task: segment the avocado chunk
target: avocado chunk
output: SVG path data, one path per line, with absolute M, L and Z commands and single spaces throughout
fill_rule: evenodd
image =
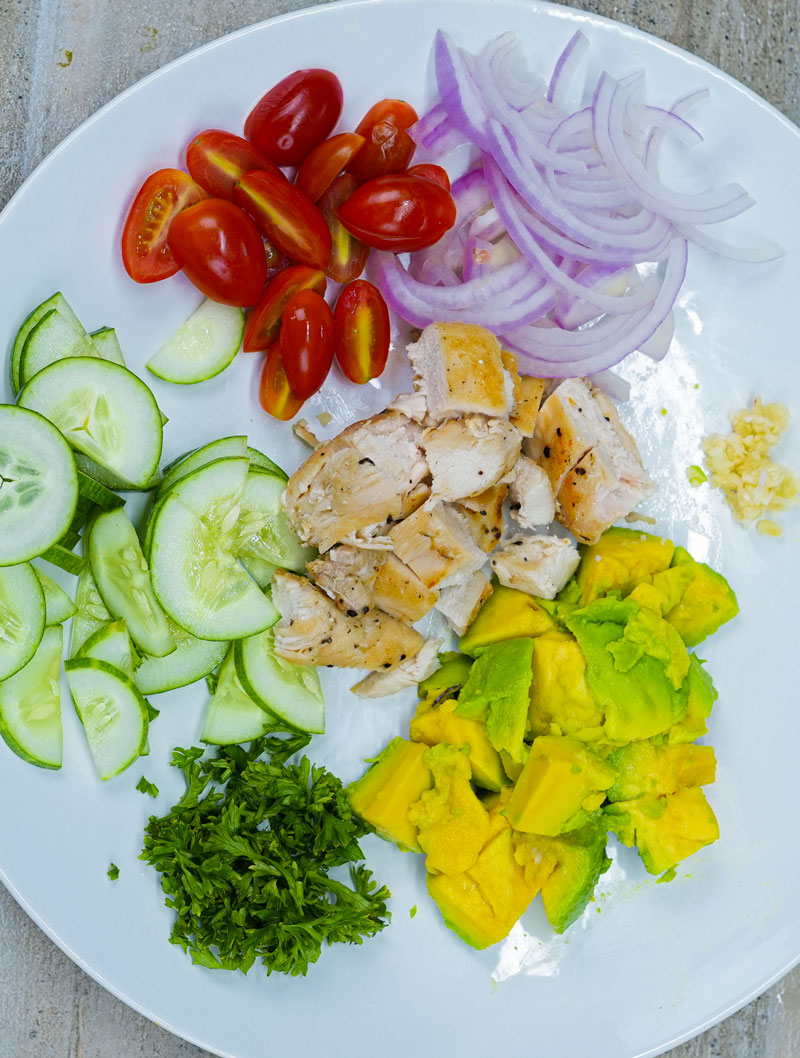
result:
M 421 699 L 434 700 L 440 697 L 445 691 L 453 692 L 461 688 L 467 678 L 474 659 L 453 651 L 439 654 L 440 667 L 418 685 L 418 695 Z
M 515 638 L 536 636 L 556 626 L 553 617 L 528 593 L 496 584 L 493 592 L 483 605 L 467 631 L 459 640 L 459 648 L 462 653 L 477 656 L 490 644 Z
M 371 825 L 381 837 L 394 843 L 404 851 L 421 851 L 417 836 L 417 828 L 408 818 L 409 809 L 433 784 L 433 776 L 424 759 L 426 746 L 397 737 L 385 747 L 362 778 L 350 784 L 348 788 L 348 798 L 355 813 Z
M 573 735 L 585 741 L 593 741 L 602 737 L 604 715 L 594 698 L 586 681 L 586 664 L 578 642 L 570 633 L 553 630 L 533 639 L 533 676 L 530 690 L 529 727 L 534 735 L 551 734 Z
M 607 805 L 603 811 L 607 824 L 624 846 L 637 847 L 647 872 L 659 876 L 702 848 L 719 838 L 719 827 L 715 816 L 700 787 L 687 787 L 662 797 L 646 797 Z
M 737 615 L 739 611 L 736 596 L 725 578 L 704 563 L 696 562 L 683 547 L 675 550 L 673 562 L 675 566 L 685 565 L 691 570 L 692 576 L 685 589 L 680 600 L 666 615 L 666 620 L 676 629 L 687 646 L 695 646 L 717 631 L 722 625 Z
M 580 605 L 585 606 L 612 591 L 619 591 L 623 597 L 642 582 L 650 582 L 653 575 L 665 570 L 669 567 L 673 557 L 674 544 L 667 539 L 633 529 L 614 527 L 607 530 L 594 545 L 581 547 L 582 559 L 576 574 L 576 581 L 580 589 Z
M 535 739 L 526 763 L 514 787 L 505 812 L 512 827 L 517 831 L 542 835 L 555 836 L 587 824 L 591 813 L 597 810 L 606 798 L 605 791 L 615 782 L 616 770 L 578 740 L 570 737 L 545 735 Z
M 505 751 L 513 762 L 522 764 L 524 752 L 524 737 L 527 729 L 532 673 L 533 638 L 512 639 L 489 645 L 475 662 L 459 697 L 455 715 L 475 719 L 485 718 L 486 733 L 492 746 L 499 752 Z
M 703 667 L 703 663 L 694 654 L 690 654 L 690 667 L 687 675 L 688 695 L 686 715 L 669 729 L 667 737 L 670 744 L 694 741 L 708 732 L 707 722 L 718 694 L 710 676 Z
M 423 743 L 429 746 L 445 743 L 467 750 L 473 783 L 485 789 L 499 791 L 507 781 L 499 753 L 490 743 L 482 721 L 455 715 L 457 700 L 447 699 L 435 705 L 422 701 L 410 723 L 409 734 L 412 741 Z
M 715 753 L 712 747 L 687 743 L 674 745 L 656 745 L 651 741 L 639 741 L 613 750 L 606 759 L 607 764 L 616 770 L 616 781 L 608 790 L 608 797 L 611 802 L 627 801 L 645 797 L 656 797 L 672 793 L 681 788 L 706 785 L 715 781 L 716 767 Z

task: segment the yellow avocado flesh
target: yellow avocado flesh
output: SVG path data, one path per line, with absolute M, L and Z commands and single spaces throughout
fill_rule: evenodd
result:
M 615 527 L 606 531 L 596 544 L 582 549 L 582 560 L 575 578 L 580 589 L 580 605 L 585 606 L 611 591 L 618 590 L 625 596 L 641 582 L 649 582 L 653 575 L 665 570 L 671 565 L 675 545 L 667 539 L 635 530 Z
M 554 620 L 536 601 L 529 593 L 498 585 L 481 608 L 467 631 L 459 641 L 459 649 L 466 654 L 474 655 L 490 644 L 508 639 L 537 636 L 556 626 Z
M 534 735 L 554 733 L 577 736 L 587 742 L 602 737 L 604 716 L 591 693 L 585 678 L 586 666 L 582 652 L 575 638 L 567 632 L 549 631 L 533 640 L 533 675 L 530 694 L 529 725 Z
M 666 619 L 677 631 L 687 646 L 695 646 L 717 631 L 721 626 L 738 614 L 738 604 L 735 594 L 724 577 L 705 564 L 697 562 L 682 547 L 675 551 L 675 567 L 688 566 L 692 575 L 678 603 L 666 613 Z
M 500 755 L 490 743 L 483 723 L 477 720 L 453 715 L 458 701 L 448 699 L 433 707 L 421 702 L 408 728 L 411 740 L 431 746 L 444 742 L 467 750 L 472 780 L 477 785 L 492 791 L 499 791 L 507 782 Z
M 637 846 L 646 870 L 658 876 L 719 838 L 719 827 L 715 816 L 700 787 L 688 787 L 662 797 L 619 802 L 609 806 L 604 811 L 609 827 L 625 846 Z
M 374 827 L 379 836 L 396 844 L 405 851 L 421 851 L 417 836 L 417 828 L 408 818 L 409 809 L 433 783 L 432 774 L 424 759 L 427 750 L 424 745 L 396 737 L 386 747 L 362 778 L 348 786 L 348 797 L 354 812 Z
M 608 791 L 609 801 L 627 801 L 643 797 L 655 797 L 673 793 L 681 788 L 706 785 L 714 782 L 716 774 L 716 760 L 713 748 L 690 743 L 658 746 L 649 741 L 642 741 L 614 750 L 606 759 L 616 770 L 617 774 L 614 784 Z

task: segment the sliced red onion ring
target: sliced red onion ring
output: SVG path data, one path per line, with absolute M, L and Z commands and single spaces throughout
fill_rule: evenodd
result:
M 483 128 L 486 117 L 484 105 L 470 72 L 460 52 L 446 33 L 440 30 L 436 35 L 434 47 L 434 64 L 438 88 L 444 108 L 450 120 L 472 143 L 484 149 L 486 144 Z
M 623 403 L 630 398 L 631 384 L 611 370 L 605 370 L 589 376 L 589 381 L 597 388 L 604 392 L 615 401 Z
M 581 31 L 577 30 L 571 38 L 556 62 L 547 92 L 547 99 L 556 106 L 563 110 L 567 110 L 569 97 L 572 90 L 572 83 L 579 67 L 589 48 L 589 41 Z

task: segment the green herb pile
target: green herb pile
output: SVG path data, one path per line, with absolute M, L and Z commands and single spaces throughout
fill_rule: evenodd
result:
M 308 735 L 293 733 L 283 737 L 265 736 L 247 746 L 222 746 L 214 756 L 204 759 L 204 748 L 174 749 L 172 764 L 184 771 L 187 792 L 165 817 L 150 817 L 141 858 L 161 873 L 166 902 L 178 914 L 169 939 L 191 954 L 193 962 L 207 967 L 246 971 L 260 958 L 267 970 L 302 976 L 320 956 L 323 945 L 337 942 L 360 943 L 388 925 L 387 888 L 378 886 L 363 861 L 358 839 L 369 829 L 353 815 L 340 780 L 303 756 L 297 764 L 288 760 L 308 744 Z M 350 886 L 329 876 L 329 870 L 350 863 Z

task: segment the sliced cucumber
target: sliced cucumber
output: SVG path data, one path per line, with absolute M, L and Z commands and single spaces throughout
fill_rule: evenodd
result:
M 62 630 L 60 626 L 46 629 L 32 659 L 19 671 L 0 685 L 0 734 L 14 752 L 28 762 L 44 768 L 57 769 L 62 765 L 61 689 L 59 681 L 62 653 Z
M 24 321 L 15 339 L 10 359 L 10 370 L 12 387 L 15 395 L 21 387 L 20 365 L 25 342 L 29 334 L 48 312 L 55 310 L 71 325 L 76 332 L 85 336 L 86 332 L 71 307 L 62 294 L 58 292 L 36 307 Z
M 313 733 L 323 733 L 325 729 L 324 697 L 316 668 L 292 663 L 276 656 L 274 650 L 274 631 L 270 628 L 255 636 L 238 641 L 233 648 L 237 677 L 244 691 L 261 707 L 295 727 Z
M 74 451 L 76 465 L 80 471 L 92 479 L 98 484 L 102 484 L 108 491 L 140 491 L 145 492 L 150 491 L 158 487 L 161 481 L 161 472 L 157 470 L 150 480 L 143 485 L 134 485 L 121 479 L 96 463 L 82 452 Z
M 81 573 L 83 567 L 84 561 L 81 557 L 75 554 L 72 550 L 65 547 L 59 543 L 53 545 L 43 552 L 40 557 L 68 573 L 77 576 Z
M 316 552 L 302 544 L 290 526 L 288 518 L 281 504 L 285 483 L 282 479 L 271 473 L 256 469 L 250 469 L 241 503 L 240 517 L 235 530 L 234 554 L 244 559 L 257 558 L 281 568 L 304 573 L 307 562 L 315 558 Z
M 57 542 L 60 547 L 70 551 L 74 550 L 80 539 L 80 532 L 72 528 L 69 528 L 61 539 Z
M 40 319 L 27 335 L 21 357 L 19 372 L 20 381 L 23 386 L 42 369 L 57 361 L 72 357 L 99 358 L 100 354 L 87 336 L 75 330 L 70 322 L 56 310 L 51 310 Z
M 247 447 L 247 453 L 252 467 L 258 469 L 262 469 L 281 477 L 284 481 L 288 481 L 288 476 L 285 471 L 260 451 L 251 447 Z
M 124 770 L 140 756 L 146 745 L 148 726 L 148 713 L 146 701 L 131 680 L 117 669 L 105 662 L 90 658 L 79 658 L 64 662 L 65 673 L 75 706 L 84 728 L 95 767 L 101 780 L 110 779 Z
M 0 681 L 7 679 L 26 665 L 34 655 L 45 631 L 46 609 L 43 589 L 33 566 L 29 562 L 17 565 L 0 567 Z
M 98 515 L 89 529 L 87 552 L 93 575 L 100 595 L 108 611 L 115 617 L 124 620 L 133 642 L 144 652 L 156 657 L 162 657 L 172 652 L 175 647 L 166 619 L 153 593 L 148 569 L 137 534 L 121 507 Z
M 89 563 L 87 561 L 80 572 L 76 594 L 76 603 L 77 611 L 73 619 L 71 636 L 70 653 L 72 657 L 76 656 L 84 642 L 99 629 L 110 623 L 112 619 L 98 591 Z
M 111 510 L 124 505 L 123 499 L 110 489 L 89 475 L 78 469 L 78 486 L 81 499 L 90 506 L 95 504 L 106 510 Z
M 223 660 L 229 648 L 229 643 L 198 639 L 173 624 L 170 630 L 177 646 L 175 651 L 165 658 L 143 657 L 135 675 L 135 681 L 142 694 L 155 694 L 192 684 L 211 673 Z
M 18 564 L 41 554 L 50 546 L 57 543 L 68 530 L 75 513 L 78 500 L 78 479 L 73 455 L 64 439 L 54 425 L 38 413 L 10 405 L 0 405 L 0 566 Z
M 115 329 L 111 327 L 105 327 L 91 333 L 90 338 L 99 356 L 103 359 L 116 363 L 124 367 L 126 364 Z
M 208 708 L 200 741 L 211 744 L 222 745 L 248 742 L 265 734 L 269 727 L 270 719 L 266 712 L 247 695 L 238 680 L 232 649 L 221 666 L 214 694 Z
M 239 558 L 240 563 L 246 571 L 258 585 L 262 590 L 266 588 L 271 584 L 274 573 L 277 567 L 261 559 L 250 556 L 246 558 L 242 557 Z
M 35 569 L 44 594 L 45 606 L 45 622 L 47 627 L 61 624 L 73 616 L 77 611 L 76 605 L 64 589 L 39 569 Z
M 155 354 L 147 363 L 147 368 L 156 376 L 169 382 L 180 384 L 192 384 L 212 378 L 222 372 L 234 359 L 241 345 L 244 329 L 244 314 L 243 309 L 206 300 Z
M 80 648 L 76 656 L 82 658 L 91 658 L 105 662 L 122 672 L 131 679 L 134 679 L 135 665 L 135 656 L 124 620 L 117 620 L 104 625 L 87 638 Z
M 152 392 L 136 375 L 119 365 L 103 360 L 84 357 L 77 357 L 56 361 L 43 369 L 26 383 L 18 398 L 18 405 L 40 412 L 61 430 L 68 442 L 114 476 L 134 487 L 146 487 L 157 472 L 162 446 L 162 428 L 159 410 Z
M 219 459 L 239 457 L 246 458 L 247 454 L 246 436 L 230 436 L 213 441 L 199 448 L 190 451 L 172 461 L 164 470 L 163 479 L 160 486 L 160 492 L 164 492 L 176 482 L 194 471 Z

